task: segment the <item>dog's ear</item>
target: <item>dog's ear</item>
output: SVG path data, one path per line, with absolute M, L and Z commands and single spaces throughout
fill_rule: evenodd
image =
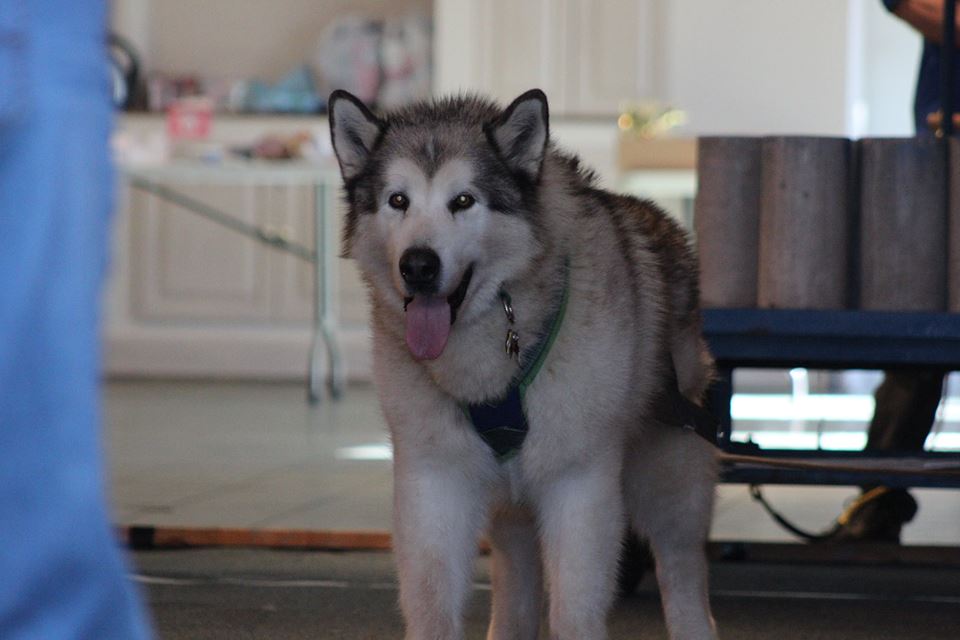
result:
M 512 170 L 520 172 L 535 182 L 539 178 L 549 134 L 548 108 L 546 95 L 539 89 L 531 89 L 514 100 L 499 118 L 487 126 L 487 134 L 491 142 Z
M 357 98 L 345 90 L 336 90 L 330 96 L 328 103 L 328 111 L 332 142 L 344 179 L 349 180 L 357 175 L 362 171 L 372 149 L 383 130 L 384 124 Z

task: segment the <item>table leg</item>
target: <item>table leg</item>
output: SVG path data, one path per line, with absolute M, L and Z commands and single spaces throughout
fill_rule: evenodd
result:
M 329 227 L 330 222 L 329 209 L 334 205 L 331 190 L 324 184 L 316 184 L 314 195 L 314 224 L 316 257 L 314 263 L 315 302 L 313 336 L 309 374 L 309 399 L 311 403 L 318 403 L 322 397 L 321 366 L 324 350 L 327 357 L 327 383 L 331 396 L 336 399 L 341 396 L 345 385 L 337 333 L 336 294 L 337 289 L 336 250 L 329 245 L 333 235 Z

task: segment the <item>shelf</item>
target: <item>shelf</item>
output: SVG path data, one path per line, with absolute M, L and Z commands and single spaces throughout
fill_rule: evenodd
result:
M 789 367 L 799 366 L 830 369 L 929 368 L 960 369 L 960 314 L 923 312 L 893 312 L 829 310 L 708 309 L 704 311 L 704 333 L 720 366 Z

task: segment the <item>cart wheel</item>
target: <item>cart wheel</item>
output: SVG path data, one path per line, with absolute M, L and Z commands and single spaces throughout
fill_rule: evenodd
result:
M 639 539 L 632 530 L 628 530 L 625 536 L 619 563 L 618 578 L 618 588 L 621 598 L 633 594 L 647 570 L 653 567 L 653 559 L 647 544 Z

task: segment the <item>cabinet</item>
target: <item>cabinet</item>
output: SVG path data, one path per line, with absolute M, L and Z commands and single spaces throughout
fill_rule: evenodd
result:
M 483 92 L 506 102 L 530 88 L 539 87 L 549 95 L 552 114 L 563 116 L 609 116 L 618 113 L 624 101 L 634 101 L 651 98 L 658 93 L 658 71 L 655 63 L 660 43 L 655 25 L 659 19 L 659 0 L 606 0 L 599 2 L 584 0 L 533 0 L 522 2 L 503 0 L 435 0 L 435 88 L 441 93 L 471 90 Z
M 131 310 L 135 318 L 144 322 L 225 323 L 240 325 L 254 323 L 286 323 L 296 327 L 313 319 L 314 299 L 313 269 L 307 262 L 220 227 L 175 204 L 136 189 L 127 189 L 123 214 L 129 217 L 130 230 Z M 209 205 L 271 233 L 313 248 L 313 188 L 297 185 L 225 184 L 186 184 L 163 180 L 183 195 Z M 338 316 L 344 325 L 363 325 L 366 321 L 366 301 L 355 266 L 347 260 L 338 264 Z M 339 230 L 344 212 L 338 205 L 330 227 Z
M 131 310 L 135 318 L 144 322 L 261 322 L 270 319 L 273 314 L 271 283 L 275 276 L 269 248 L 231 233 L 173 204 L 146 193 L 131 189 L 127 191 L 128 198 L 125 210 L 130 217 Z M 268 217 L 278 217 L 277 211 L 262 206 L 269 198 L 269 187 L 236 187 L 229 189 L 219 185 L 169 185 L 185 195 L 229 213 L 242 221 L 262 227 L 268 225 Z

